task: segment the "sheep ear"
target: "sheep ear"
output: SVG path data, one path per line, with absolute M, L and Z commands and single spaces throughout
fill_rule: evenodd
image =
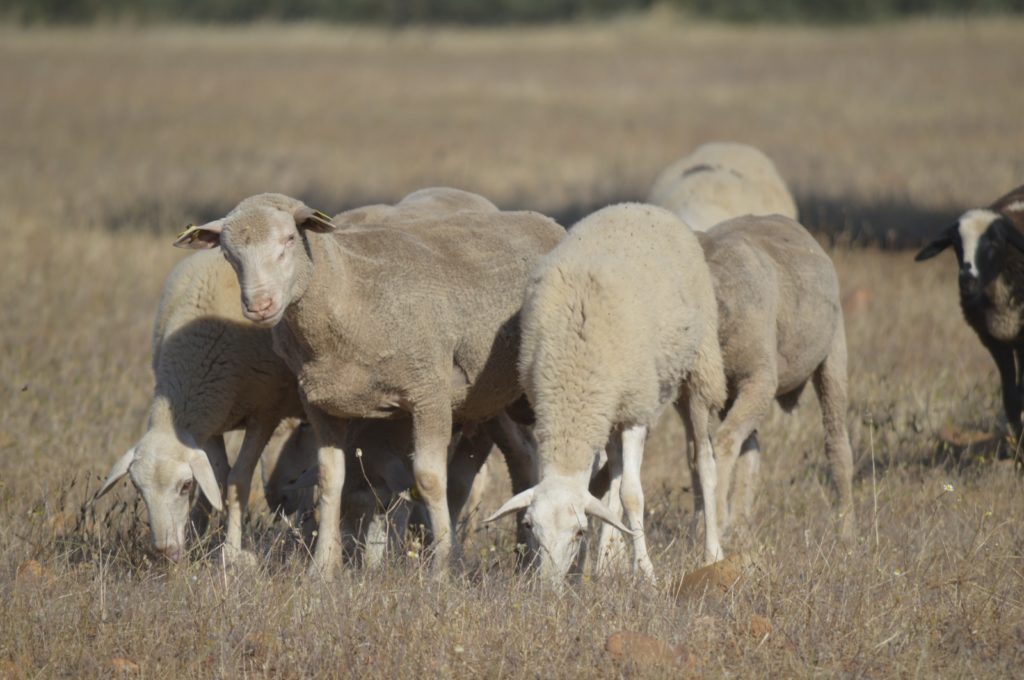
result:
M 181 232 L 173 243 L 174 247 L 194 249 L 210 249 L 220 245 L 220 237 L 223 226 L 223 218 L 201 225 L 188 225 L 185 230 Z
M 629 529 L 613 514 L 611 510 L 598 499 L 589 493 L 587 503 L 584 509 L 587 515 L 593 516 L 611 525 L 625 534 L 629 536 L 635 535 L 635 532 Z
M 289 482 L 283 486 L 283 490 L 290 491 L 308 488 L 315 486 L 318 480 L 319 466 L 315 464 L 306 469 L 295 479 Z
M 93 500 L 100 498 L 111 490 L 115 484 L 128 474 L 130 467 L 134 460 L 136 449 L 132 447 L 113 465 L 104 484 L 96 494 Z
M 952 245 L 958 228 L 957 223 L 944 230 L 941 237 L 931 242 L 915 255 L 915 261 L 922 261 L 934 257 L 944 250 Z
M 306 229 L 320 233 L 328 233 L 332 232 L 337 228 L 329 216 L 322 212 L 303 205 L 294 213 L 296 225 L 301 229 Z
M 490 523 L 508 514 L 527 508 L 533 500 L 535 493 L 535 487 L 530 488 L 514 496 L 503 504 L 496 512 L 484 520 L 485 523 Z
M 192 473 L 200 488 L 214 509 L 219 511 L 223 509 L 223 504 L 219 486 L 215 475 L 206 453 L 198 449 L 190 449 L 189 464 Z
M 999 221 L 1003 223 L 1006 234 L 1008 244 L 1009 243 L 1018 250 L 1024 251 L 1024 235 L 1008 220 L 1002 217 Z

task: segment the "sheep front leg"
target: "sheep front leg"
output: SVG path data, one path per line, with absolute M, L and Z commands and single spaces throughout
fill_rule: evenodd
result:
M 327 579 L 332 578 L 340 556 L 341 548 L 340 525 L 342 493 L 345 476 L 345 462 L 344 440 L 346 421 L 332 418 L 316 409 L 307 406 L 307 416 L 314 428 L 318 444 L 319 524 L 315 550 L 309 575 L 319 575 Z
M 623 431 L 615 427 L 612 431 L 606 447 L 607 463 L 609 478 L 609 487 L 603 498 L 615 518 L 621 518 L 623 513 L 622 496 L 623 464 Z M 616 563 L 625 553 L 621 531 L 604 522 L 599 522 L 596 573 L 606 573 L 614 570 Z
M 624 429 L 622 433 L 622 463 L 621 502 L 629 528 L 635 532 L 632 538 L 633 550 L 633 572 L 639 572 L 648 581 L 653 584 L 655 580 L 653 565 L 648 554 L 643 522 L 644 504 L 644 496 L 641 481 L 641 469 L 647 432 L 647 427 L 638 425 Z
M 504 458 L 511 482 L 513 496 L 537 484 L 539 480 L 537 447 L 530 428 L 517 422 L 511 418 L 506 410 L 485 423 L 488 434 L 502 453 Z M 519 511 L 516 516 L 517 520 L 517 545 L 523 548 L 517 552 L 516 567 L 521 570 L 533 563 L 535 558 L 535 550 L 532 534 L 522 523 L 525 511 Z
M 226 495 L 227 476 L 230 468 L 222 435 L 215 435 L 206 441 L 202 446 L 210 462 L 222 494 Z M 190 514 L 190 523 L 196 536 L 200 537 L 204 535 L 208 529 L 212 507 L 204 494 L 199 494 Z
M 723 554 L 720 545 L 716 498 L 717 474 L 714 452 L 708 433 L 709 407 L 700 399 L 690 396 L 681 400 L 684 404 L 681 409 L 695 449 L 695 466 L 705 500 L 704 507 L 705 541 L 704 560 L 707 565 L 722 559 Z
M 414 447 L 413 471 L 417 489 L 426 506 L 429 515 L 433 537 L 433 570 L 436 575 L 443 574 L 451 566 L 450 562 L 458 556 L 458 551 L 453 549 L 455 541 L 447 499 L 447 457 L 452 423 L 450 405 L 444 404 L 426 408 L 419 408 L 413 412 Z
M 226 506 L 227 510 L 227 529 L 224 549 L 226 560 L 231 561 L 243 559 L 241 526 L 246 513 L 253 476 L 261 454 L 272 436 L 277 423 L 269 424 L 265 421 L 257 421 L 247 425 L 243 441 L 235 464 L 228 473 Z

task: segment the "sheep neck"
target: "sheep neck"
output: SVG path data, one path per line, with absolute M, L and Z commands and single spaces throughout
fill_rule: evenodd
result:
M 297 261 L 291 301 L 282 320 L 297 339 L 304 340 L 310 335 L 327 330 L 323 327 L 328 324 L 335 328 L 338 323 L 354 317 L 351 312 L 355 290 L 347 253 L 336 237 L 331 234 L 307 233 L 304 237 L 304 256 Z M 338 291 L 345 291 L 345 295 L 339 295 Z

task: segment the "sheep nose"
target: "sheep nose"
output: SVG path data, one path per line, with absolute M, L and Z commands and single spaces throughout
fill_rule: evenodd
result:
M 172 562 L 178 562 L 181 558 L 183 551 L 180 546 L 165 546 L 163 547 L 157 546 L 156 551 L 166 559 Z
M 268 311 L 273 307 L 273 300 L 267 297 L 265 298 L 260 298 L 246 304 L 246 311 L 256 316 L 265 316 Z
M 257 314 L 267 311 L 272 307 L 272 298 L 266 297 L 249 302 L 246 306 L 249 312 Z

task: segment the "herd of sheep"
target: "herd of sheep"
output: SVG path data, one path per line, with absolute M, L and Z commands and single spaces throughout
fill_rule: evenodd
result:
M 225 217 L 184 231 L 174 245 L 207 250 L 180 261 L 164 284 L 153 336 L 154 393 L 147 432 L 113 465 L 99 496 L 128 475 L 146 503 L 154 548 L 173 561 L 184 556 L 188 526 L 204 532 L 212 510 L 226 510 L 225 560 L 251 560 L 242 533 L 254 473 L 261 456 L 265 496 L 275 512 L 297 516 L 313 549 L 311 572 L 329 577 L 345 553 L 367 565 L 401 544 L 410 521 L 428 527 L 434 569 L 441 574 L 458 562 L 457 520 L 479 497 L 480 474 L 493 447 L 502 452 L 515 493 L 487 521 L 515 512 L 526 561 L 554 585 L 580 570 L 590 518 L 597 520 L 596 569 L 610 568 L 628 552 L 638 577 L 656 579 L 645 541 L 641 468 L 646 437 L 670 404 L 682 415 L 688 440 L 678 453 L 690 468 L 707 563 L 723 558 L 722 533 L 750 512 L 760 460 L 759 426 L 775 401 L 789 411 L 809 381 L 819 397 L 842 537 L 853 537 L 852 455 L 847 428 L 847 352 L 838 278 L 830 258 L 797 219 L 795 202 L 771 160 L 752 146 L 711 142 L 661 172 L 647 202 L 606 206 L 567 230 L 539 212 L 503 211 L 482 196 L 450 188 L 420 189 L 394 205 L 372 205 L 330 217 L 282 194 L 262 194 L 245 199 Z M 961 299 L 965 316 L 998 363 L 1010 433 L 1019 438 L 1024 344 L 1024 186 L 984 210 L 971 210 L 917 256 L 924 260 L 953 245 L 960 262 Z M 234 464 L 229 464 L 225 433 L 244 431 Z

